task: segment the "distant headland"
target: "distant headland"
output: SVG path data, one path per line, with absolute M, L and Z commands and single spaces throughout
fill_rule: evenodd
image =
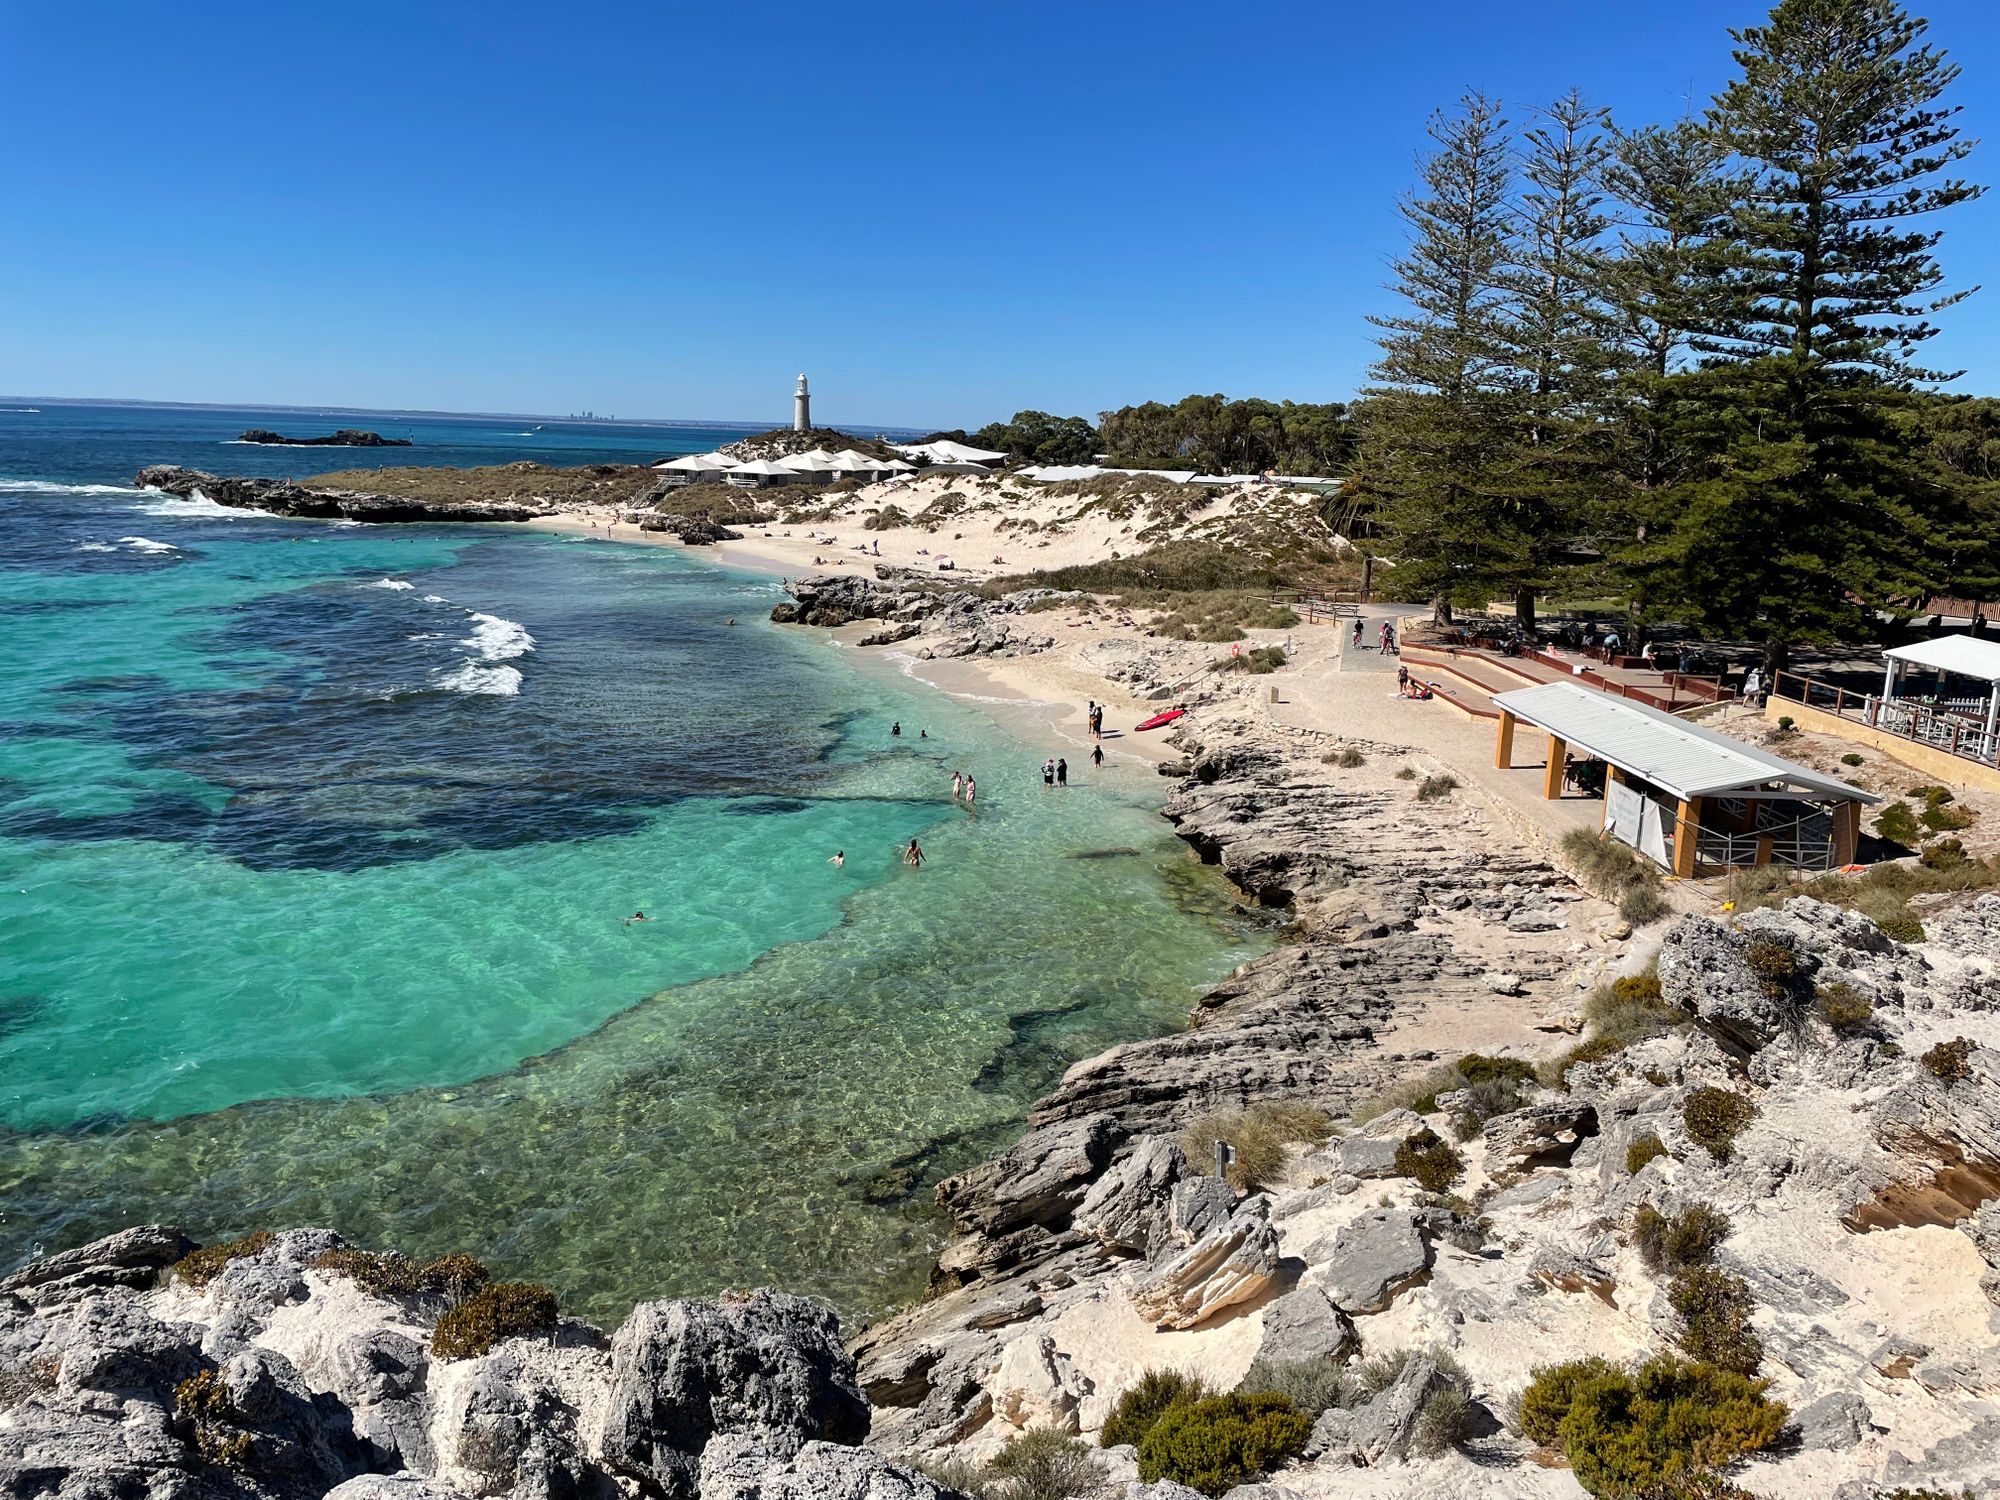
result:
M 289 437 L 269 430 L 253 428 L 245 431 L 236 441 L 259 445 L 373 447 L 413 446 L 410 439 L 386 438 L 375 432 L 353 429 L 340 429 L 329 435 L 316 437 Z

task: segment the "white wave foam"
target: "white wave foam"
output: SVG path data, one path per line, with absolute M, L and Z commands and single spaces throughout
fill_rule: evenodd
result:
M 119 538 L 119 543 L 137 552 L 152 554 L 162 554 L 175 552 L 180 549 L 171 544 L 139 536 L 127 536 Z
M 427 594 L 423 596 L 423 602 L 434 604 L 441 604 L 447 602 L 440 596 L 433 594 Z
M 535 650 L 535 640 L 520 623 L 499 617 L 468 610 L 468 617 L 473 623 L 473 632 L 460 643 L 473 650 L 481 660 L 488 662 L 506 661 Z
M 130 486 L 91 484 L 66 484 L 39 480 L 0 478 L 0 492 L 42 492 L 83 495 L 111 495 L 134 496 L 149 492 Z
M 118 550 L 114 545 L 98 542 L 83 542 L 78 544 L 78 550 L 93 553 L 114 553 Z
M 514 696 L 519 693 L 523 679 L 520 671 L 512 666 L 502 665 L 483 666 L 467 660 L 454 670 L 439 677 L 438 686 L 446 690 L 479 695 Z
M 268 512 L 223 506 L 211 500 L 197 488 L 190 498 L 183 499 L 159 490 L 131 492 L 145 496 L 149 503 L 136 506 L 137 514 L 175 518 L 216 518 L 233 519 L 262 518 L 279 519 Z
M 400 591 L 410 591 L 415 587 L 411 583 L 401 580 L 389 578 L 383 578 L 361 587 Z
M 445 638 L 441 632 L 423 632 L 406 635 L 405 640 L 412 641 L 436 640 Z

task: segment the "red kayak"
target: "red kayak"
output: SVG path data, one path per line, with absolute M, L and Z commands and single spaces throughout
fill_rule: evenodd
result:
M 1135 731 L 1145 731 L 1164 726 L 1184 716 L 1186 709 L 1174 708 L 1155 715 L 1136 725 Z

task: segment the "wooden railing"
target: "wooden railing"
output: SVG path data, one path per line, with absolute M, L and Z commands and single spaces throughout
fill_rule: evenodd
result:
M 1986 705 L 1979 699 L 1928 701 L 1882 698 L 1795 673 L 1781 671 L 1773 676 L 1772 695 L 1851 720 L 1885 733 L 1943 750 L 1948 754 L 1990 765 L 1999 764 L 2000 734 L 1988 733 L 1980 713 Z

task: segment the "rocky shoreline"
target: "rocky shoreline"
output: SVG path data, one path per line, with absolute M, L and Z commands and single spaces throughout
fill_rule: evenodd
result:
M 184 499 L 203 498 L 227 507 L 263 511 L 283 516 L 319 519 L 344 519 L 374 523 L 441 522 L 520 522 L 551 513 L 550 507 L 503 502 L 441 504 L 413 498 L 358 490 L 311 488 L 283 480 L 223 476 L 175 465 L 155 465 L 140 469 L 134 481 L 140 488 L 153 489 Z
M 1757 1495 L 1872 1500 L 1882 1486 L 1921 1483 L 2000 1495 L 2000 895 L 1933 909 L 1923 945 L 1897 944 L 1860 915 L 1809 899 L 1639 935 L 1459 791 L 1420 797 L 1412 782 L 1445 769 L 1396 743 L 1273 729 L 1240 674 L 1184 686 L 1185 652 L 1121 642 L 1116 668 L 1135 692 L 1190 698 L 1165 816 L 1251 900 L 1289 913 L 1284 942 L 1204 995 L 1185 1030 L 1081 1060 L 1034 1107 L 1017 1143 L 935 1188 L 955 1230 L 919 1303 L 842 1341 L 826 1309 L 779 1293 L 641 1305 L 615 1336 L 556 1319 L 461 1358 L 437 1342 L 451 1298 L 358 1287 L 329 1231 L 290 1231 L 242 1252 L 201 1287 L 167 1271 L 187 1247 L 171 1230 L 143 1229 L 27 1266 L 0 1284 L 0 1488 L 58 1496 L 339 1496 L 341 1500 L 750 1495 L 939 1500 L 917 1463 L 982 1461 L 1042 1427 L 1093 1438 L 1142 1371 L 1179 1368 L 1225 1391 L 1260 1365 L 1392 1372 L 1318 1411 L 1299 1456 L 1236 1498 L 1581 1497 L 1563 1458 L 1522 1432 L 1514 1408 L 1534 1366 L 1590 1357 L 1622 1366 L 1694 1346 L 1679 1279 L 1641 1232 L 1644 1215 L 1701 1212 L 1720 1224 L 1712 1271 L 1741 1290 L 1751 1365 L 1788 1409 L 1782 1440 L 1730 1476 Z M 1046 651 L 1045 608 L 893 575 L 802 580 L 774 618 L 822 627 L 874 622 L 867 640 L 938 658 Z M 1301 1105 L 1327 1121 L 1233 1184 L 1206 1157 L 1224 1117 Z M 1142 1486 L 1133 1449 L 1109 1447 L 1100 1493 L 1135 1500 L 1193 1500 L 1179 1485 Z M 1441 1446 L 1422 1439 L 1427 1415 L 1447 1388 L 1462 1409 Z M 1498 1061 L 1505 1087 L 1465 1077 L 1468 1052 Z M 1737 1101 L 1719 1146 L 1708 1112 L 1719 1095 Z M 1426 1185 L 1412 1175 L 1443 1150 L 1451 1171 Z

